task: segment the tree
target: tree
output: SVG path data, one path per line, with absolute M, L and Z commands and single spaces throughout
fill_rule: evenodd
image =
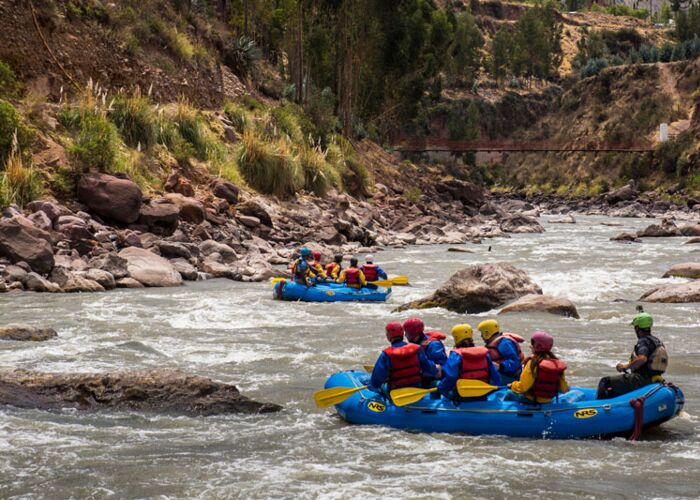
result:
M 460 83 L 467 87 L 471 86 L 478 72 L 480 65 L 480 61 L 479 50 L 484 46 L 484 40 L 470 12 L 463 12 L 455 17 L 455 29 L 454 38 L 449 50 L 451 61 L 449 72 L 450 79 L 452 83 Z
M 491 43 L 491 55 L 489 69 L 492 78 L 496 79 L 499 84 L 507 75 L 507 70 L 511 62 L 513 41 L 510 31 L 503 26 L 494 36 Z
M 513 48 L 513 55 L 511 59 L 511 67 L 513 74 L 545 79 L 561 64 L 562 53 L 560 41 L 561 27 L 555 16 L 555 9 L 551 3 L 537 4 L 534 8 L 527 10 L 516 24 L 515 29 Z

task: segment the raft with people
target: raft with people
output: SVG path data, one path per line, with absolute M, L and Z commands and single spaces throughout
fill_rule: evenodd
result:
M 684 404 L 684 396 L 679 388 L 669 384 L 656 383 L 612 399 L 596 400 L 596 388 L 573 388 L 548 403 L 542 404 L 515 399 L 511 401 L 512 392 L 506 387 L 489 386 L 484 388 L 486 395 L 473 401 L 456 401 L 446 398 L 432 399 L 428 393 L 416 402 L 405 406 L 397 406 L 387 397 L 366 388 L 356 392 L 335 406 L 339 415 L 349 423 L 387 426 L 417 432 L 462 433 L 472 435 L 503 435 L 513 437 L 546 438 L 556 439 L 628 436 L 634 432 L 666 422 L 680 413 Z M 361 388 L 369 383 L 370 374 L 362 371 L 346 371 L 331 375 L 324 388 Z
M 291 281 L 285 280 L 280 280 L 275 283 L 273 287 L 273 297 L 278 300 L 293 301 L 318 302 L 340 302 L 349 301 L 372 302 L 384 302 L 391 296 L 391 288 L 353 288 L 342 284 L 330 283 L 318 283 L 313 286 L 308 286 Z

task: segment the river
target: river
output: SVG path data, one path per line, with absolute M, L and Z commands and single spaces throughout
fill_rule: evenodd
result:
M 635 339 L 628 324 L 635 311 L 634 299 L 653 285 L 667 281 L 659 278 L 671 264 L 699 259 L 695 245 L 681 245 L 685 238 L 658 238 L 631 245 L 608 241 L 613 234 L 649 225 L 653 220 L 578 217 L 578 224 L 552 224 L 543 218 L 547 232 L 541 235 L 517 235 L 465 246 L 475 253 L 451 253 L 444 245 L 379 252 L 376 259 L 391 274 L 409 274 L 414 286 L 395 289 L 389 304 L 306 304 L 273 302 L 269 284 L 250 284 L 219 280 L 193 283 L 177 289 L 122 290 L 101 294 L 60 295 L 0 294 L 0 313 L 3 323 L 20 322 L 56 328 L 60 338 L 44 343 L 0 343 L 0 365 L 47 371 L 94 371 L 170 367 L 236 384 L 246 396 L 285 405 L 282 413 L 257 416 L 175 417 L 136 413 L 46 412 L 5 407 L 0 409 L 0 497 L 161 497 L 392 498 L 502 497 L 544 495 L 563 497 L 695 497 L 700 495 L 700 304 L 648 304 L 644 308 L 655 316 L 655 331 L 672 355 L 667 378 L 683 388 L 687 401 L 683 415 L 647 433 L 641 441 L 555 441 L 410 433 L 388 429 L 347 425 L 330 410 L 316 410 L 312 397 L 331 373 L 372 363 L 385 344 L 383 326 L 389 319 L 406 319 L 411 313 L 390 314 L 398 304 L 429 294 L 455 271 L 473 262 L 509 262 L 525 270 L 548 293 L 568 297 L 579 307 L 581 321 L 538 313 L 501 316 L 505 329 L 529 336 L 534 329 L 546 329 L 555 336 L 555 350 L 569 365 L 568 380 L 573 385 L 593 386 L 628 356 Z M 420 312 L 429 327 L 447 332 L 458 321 L 475 325 L 489 314 L 464 316 L 435 309 Z

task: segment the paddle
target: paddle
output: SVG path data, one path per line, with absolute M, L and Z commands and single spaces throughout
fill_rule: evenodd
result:
M 367 388 L 367 386 L 355 387 L 357 388 L 338 387 L 317 391 L 314 395 L 314 397 L 316 404 L 319 408 L 323 408 L 341 403 L 353 394 Z
M 374 365 L 363 365 L 364 370 L 369 373 L 372 373 L 374 369 Z
M 424 397 L 428 393 L 436 392 L 438 388 L 424 389 L 409 387 L 391 391 L 390 396 L 393 402 L 397 406 L 404 406 L 418 401 Z M 500 388 L 477 380 L 471 380 L 459 379 L 456 384 L 458 394 L 462 397 L 477 397 L 482 396 Z
M 389 277 L 389 281 L 391 281 L 393 285 L 400 286 L 405 286 L 409 285 L 409 280 L 408 276 L 398 276 L 390 278 Z

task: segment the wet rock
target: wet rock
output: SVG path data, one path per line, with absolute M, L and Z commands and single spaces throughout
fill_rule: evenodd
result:
M 627 201 L 635 199 L 639 194 L 636 188 L 634 181 L 630 181 L 628 184 L 618 189 L 612 191 L 606 194 L 605 199 L 608 204 L 613 205 L 619 202 L 623 201 Z
M 90 211 L 102 217 L 127 224 L 133 223 L 138 220 L 142 197 L 142 193 L 138 185 L 127 179 L 104 174 L 87 174 L 82 176 L 78 184 L 77 191 L 78 199 L 90 209 Z
M 225 200 L 229 203 L 234 205 L 237 204 L 239 197 L 239 188 L 230 182 L 220 178 L 215 178 L 212 182 L 210 186 L 214 195 Z
M 547 312 L 552 314 L 579 319 L 580 317 L 574 304 L 567 299 L 562 298 L 549 295 L 528 294 L 505 306 L 498 313 L 503 314 L 520 312 L 539 311 Z
M 447 250 L 447 252 L 466 253 L 474 253 L 473 251 L 468 249 L 456 247 L 449 247 Z
M 27 271 L 20 267 L 15 265 L 9 265 L 5 267 L 2 273 L 2 277 L 7 283 L 18 282 L 23 282 L 23 281 L 27 274 Z
M 92 268 L 85 271 L 84 276 L 87 279 L 97 283 L 102 286 L 106 290 L 110 290 L 116 288 L 116 281 L 113 275 L 106 271 L 99 269 Z
M 55 267 L 52 271 L 50 278 L 52 283 L 58 285 L 63 292 L 68 293 L 95 292 L 101 292 L 105 291 L 105 288 L 97 282 L 81 274 L 69 270 L 62 267 Z
M 511 214 L 506 216 L 501 220 L 500 225 L 501 230 L 508 233 L 540 233 L 544 232 L 544 229 L 537 220 L 533 217 L 522 214 Z
M 24 277 L 23 284 L 26 289 L 31 291 L 40 292 L 56 293 L 62 291 L 58 285 L 47 280 L 38 274 L 34 272 L 30 272 Z
M 217 278 L 226 278 L 234 280 L 241 280 L 241 273 L 236 269 L 232 268 L 225 264 L 212 260 L 208 259 L 201 263 L 200 268 L 201 271 Z
M 18 370 L 0 372 L 0 404 L 44 410 L 54 410 L 65 408 L 94 411 L 114 410 L 119 411 L 139 411 L 196 416 L 201 416 L 234 413 L 265 413 L 278 411 L 282 408 L 275 404 L 255 402 L 241 395 L 235 386 L 216 382 L 204 377 L 188 375 L 175 369 L 156 369 L 150 370 L 97 373 L 46 373 Z
M 262 204 L 254 200 L 248 200 L 236 206 L 237 213 L 255 217 L 260 220 L 262 224 L 271 227 L 273 227 L 272 217 L 271 216 Z
M 239 258 L 235 251 L 229 246 L 223 243 L 220 243 L 213 240 L 206 240 L 199 246 L 201 253 L 205 256 L 210 256 L 215 253 L 218 254 L 223 262 L 229 263 L 239 260 Z
M 144 288 L 144 285 L 138 281 L 132 278 L 128 277 L 124 277 L 116 280 L 116 284 L 117 288 L 129 288 L 133 289 L 138 288 Z
M 661 225 L 653 224 L 637 232 L 637 237 L 672 237 L 681 236 L 681 233 L 679 229 L 673 222 L 663 221 Z
M 693 237 L 686 241 L 685 244 L 700 244 L 700 237 Z
M 118 255 L 127 260 L 127 267 L 130 277 L 135 279 L 144 285 L 151 287 L 163 287 L 178 286 L 182 284 L 182 279 L 180 275 L 167 260 L 147 250 L 133 247 L 129 247 L 120 251 Z
M 192 281 L 196 281 L 198 278 L 198 272 L 196 268 L 186 260 L 182 258 L 170 259 L 170 262 L 176 271 L 181 275 L 184 280 Z
M 181 243 L 166 241 L 158 241 L 156 245 L 159 249 L 162 256 L 169 259 L 178 258 L 189 259 L 192 257 L 192 253 L 188 247 L 185 244 Z
M 686 236 L 700 237 L 700 224 L 684 224 L 678 227 L 681 235 Z
M 636 233 L 628 232 L 624 232 L 610 238 L 611 241 L 614 241 L 630 243 L 634 242 L 636 243 L 640 243 L 643 241 L 638 238 Z
M 55 337 L 57 337 L 57 332 L 50 328 L 41 328 L 25 325 L 8 325 L 6 326 L 0 326 L 0 340 L 19 341 L 45 341 Z
M 181 220 L 195 224 L 199 224 L 205 220 L 205 211 L 204 206 L 201 202 L 194 198 L 184 196 L 178 193 L 172 193 L 165 195 L 165 199 L 177 206 L 179 211 L 179 216 Z
M 166 236 L 173 234 L 179 223 L 179 208 L 175 205 L 171 203 L 152 203 L 141 206 L 138 223 L 147 226 L 149 231 L 157 235 Z
M 639 300 L 647 302 L 670 303 L 685 303 L 700 302 L 700 279 L 687 283 L 663 285 L 655 288 L 643 294 Z
M 680 263 L 672 266 L 663 276 L 664 278 L 673 277 L 678 277 L 694 279 L 700 279 L 700 263 Z
M 403 305 L 397 310 L 418 309 L 437 307 L 441 307 L 460 313 L 468 312 L 473 314 L 489 311 L 525 295 L 542 293 L 541 288 L 530 279 L 524 271 L 507 264 L 480 264 L 465 268 L 452 275 L 432 296 Z
M 50 234 L 36 227 L 26 218 L 20 215 L 7 219 L 0 220 L 0 256 L 6 257 L 13 263 L 24 261 L 34 270 L 41 273 L 48 273 L 54 265 L 54 257 Z
M 548 223 L 557 224 L 575 224 L 576 220 L 573 215 L 567 215 L 567 216 L 559 218 L 550 219 Z
M 109 253 L 92 260 L 89 264 L 91 268 L 102 270 L 108 272 L 117 280 L 128 276 L 127 260 L 115 254 Z

